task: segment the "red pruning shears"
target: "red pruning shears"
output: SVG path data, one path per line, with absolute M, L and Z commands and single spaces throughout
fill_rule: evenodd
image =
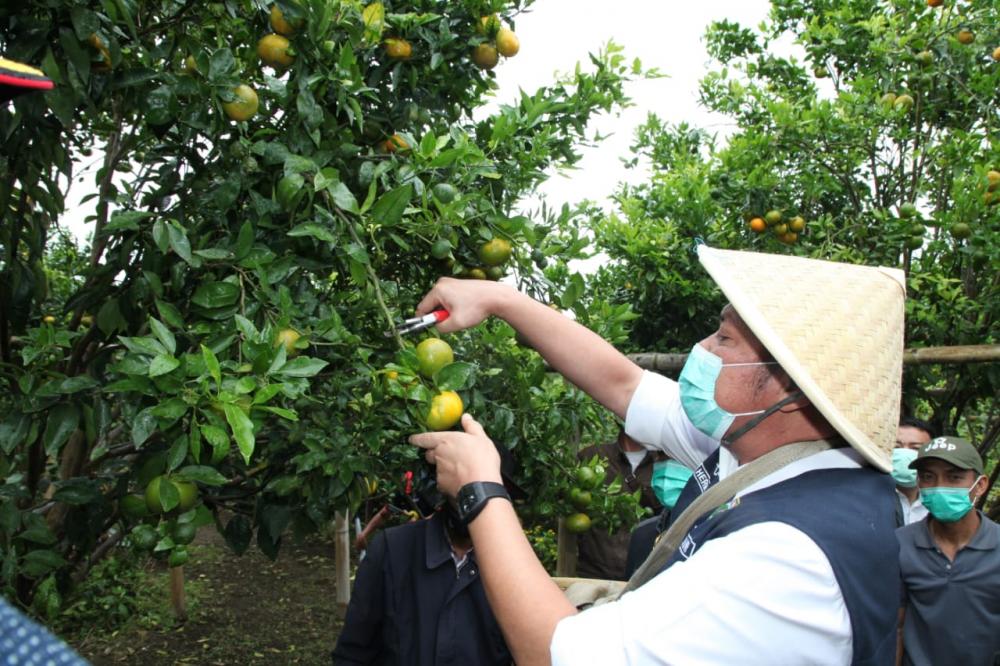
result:
M 395 333 L 402 335 L 419 332 L 446 320 L 449 316 L 449 311 L 441 309 L 432 312 L 421 317 L 416 317 L 408 319 L 395 326 Z M 394 333 L 390 331 L 385 333 L 385 337 L 392 337 Z

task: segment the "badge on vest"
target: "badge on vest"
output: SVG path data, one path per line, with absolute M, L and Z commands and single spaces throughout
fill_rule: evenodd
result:
M 692 556 L 696 549 L 696 544 L 689 533 L 685 537 L 678 549 L 679 554 L 686 560 Z
M 711 484 L 711 478 L 704 466 L 699 466 L 694 472 L 694 476 L 701 492 L 704 492 Z

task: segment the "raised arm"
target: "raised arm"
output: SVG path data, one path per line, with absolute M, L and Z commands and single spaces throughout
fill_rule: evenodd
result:
M 631 397 L 642 376 L 642 370 L 635 364 L 595 333 L 547 306 L 506 285 L 488 281 L 442 278 L 418 305 L 417 314 L 421 315 L 440 308 L 448 309 L 450 318 L 437 326 L 442 333 L 457 331 L 477 325 L 490 316 L 497 316 L 509 323 L 554 369 L 618 416 L 624 418 Z

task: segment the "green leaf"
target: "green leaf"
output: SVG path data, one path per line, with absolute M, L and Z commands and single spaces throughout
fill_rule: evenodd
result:
M 4 454 L 8 455 L 24 441 L 30 429 L 31 423 L 31 417 L 26 414 L 12 412 L 7 414 L 3 422 L 0 422 L 0 449 Z
M 221 486 L 228 482 L 227 478 L 214 468 L 207 466 L 187 466 L 177 471 L 174 477 L 199 483 L 210 486 Z
M 296 412 L 292 410 L 280 407 L 266 406 L 260 406 L 261 410 L 273 413 L 287 420 L 293 421 L 297 422 L 299 420 Z
M 162 476 L 158 485 L 160 504 L 164 511 L 168 512 L 174 509 L 180 502 L 180 496 L 178 491 L 173 482 Z
M 101 498 L 101 493 L 100 488 L 97 482 L 93 480 L 80 478 L 75 478 L 60 482 L 56 491 L 53 496 L 54 500 L 77 506 L 81 506 L 95 502 Z
M 168 354 L 162 354 L 153 358 L 150 364 L 148 377 L 155 377 L 170 373 L 180 365 L 180 361 L 172 355 Z
M 370 214 L 374 221 L 384 226 L 394 226 L 399 222 L 413 194 L 413 186 L 407 183 L 388 192 L 378 199 L 372 208 Z
M 171 221 L 167 226 L 170 246 L 178 256 L 180 256 L 185 262 L 194 267 L 200 266 L 200 262 L 192 256 L 190 243 L 187 237 L 185 229 L 175 222 Z
M 122 210 L 112 213 L 110 220 L 106 226 L 102 229 L 102 235 L 108 235 L 114 232 L 118 232 L 126 230 L 140 230 L 139 222 L 154 216 L 154 213 L 145 211 L 129 210 Z
M 229 435 L 222 429 L 218 427 L 210 425 L 203 425 L 199 427 L 201 433 L 213 448 L 213 458 L 219 458 L 222 452 L 228 452 L 230 442 Z
M 254 396 L 253 403 L 255 405 L 265 404 L 276 395 L 281 392 L 282 388 L 281 384 L 270 384 L 258 390 Z
M 254 237 L 254 226 L 248 219 L 242 224 L 239 232 L 234 250 L 234 256 L 237 261 L 244 259 L 249 253 L 253 245 Z
M 82 375 L 69 377 L 60 382 L 58 388 L 58 393 L 65 394 L 70 394 L 94 388 L 100 385 L 100 382 L 90 376 Z
M 336 242 L 337 237 L 328 227 L 316 222 L 306 222 L 296 226 L 287 232 L 287 235 L 293 237 L 310 236 L 322 241 L 331 242 Z
M 160 315 L 167 324 L 175 328 L 184 330 L 184 320 L 179 310 L 171 303 L 156 298 L 155 305 Z
M 217 391 L 221 389 L 221 371 L 219 361 L 211 349 L 204 345 L 201 346 L 202 355 L 207 369 L 211 377 L 215 380 Z
M 188 409 L 188 405 L 180 397 L 175 397 L 165 400 L 151 409 L 153 415 L 159 419 L 168 422 L 174 422 L 186 413 Z
M 310 357 L 299 357 L 291 360 L 284 364 L 275 374 L 293 377 L 313 377 L 329 364 L 327 361 Z
M 357 214 L 359 213 L 358 202 L 353 194 L 344 183 L 338 181 L 334 184 L 329 185 L 327 189 L 337 207 L 345 211 Z
M 51 550 L 32 550 L 25 555 L 22 561 L 21 572 L 30 577 L 36 578 L 41 577 L 65 565 L 66 561 L 58 552 Z
M 164 347 L 170 354 L 174 354 L 176 350 L 176 341 L 174 336 L 170 330 L 161 322 L 152 315 L 149 319 L 150 326 L 154 334 Z
M 237 301 L 240 293 L 240 289 L 238 285 L 228 282 L 216 281 L 218 282 L 210 282 L 199 285 L 192 297 L 193 303 L 204 308 L 214 309 L 232 305 Z
M 182 464 L 187 456 L 188 450 L 188 441 L 186 436 L 181 436 L 176 438 L 167 453 L 167 472 L 171 472 Z
M 224 409 L 227 421 L 232 431 L 234 438 L 246 464 L 248 464 L 255 448 L 255 438 L 253 432 L 253 423 L 240 407 L 232 404 L 226 403 Z
M 477 366 L 466 362 L 453 362 L 440 369 L 434 376 L 434 383 L 437 388 L 443 391 L 450 390 L 461 390 L 469 388 L 473 385 Z
M 157 424 L 156 419 L 153 413 L 153 408 L 147 408 L 140 411 L 133 419 L 131 433 L 133 444 L 138 448 L 142 446 L 157 429 Z
M 231 518 L 224 528 L 223 533 L 226 541 L 235 554 L 242 555 L 248 549 L 253 534 L 251 521 L 245 516 L 238 514 Z
M 61 403 L 56 405 L 49 411 L 43 436 L 43 443 L 46 454 L 55 456 L 72 434 L 78 428 L 80 415 L 76 406 L 70 403 Z

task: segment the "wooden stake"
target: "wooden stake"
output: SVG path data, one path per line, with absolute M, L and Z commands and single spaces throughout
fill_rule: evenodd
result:
M 560 518 L 558 523 L 557 544 L 557 555 L 556 576 L 563 577 L 574 577 L 576 574 L 577 562 L 577 535 L 566 529 L 565 523 L 565 519 Z
M 348 512 L 336 512 L 335 519 L 335 581 L 336 611 L 339 618 L 343 619 L 346 615 L 347 607 L 350 600 L 350 542 Z
M 186 620 L 186 598 L 184 586 L 184 575 L 183 566 L 178 566 L 169 568 L 170 580 L 170 600 L 175 618 L 181 621 Z

